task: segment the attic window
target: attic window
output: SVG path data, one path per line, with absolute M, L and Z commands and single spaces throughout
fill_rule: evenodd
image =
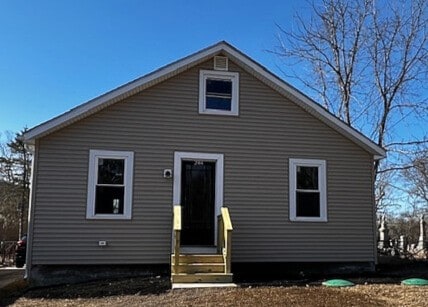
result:
M 239 115 L 239 74 L 234 72 L 200 70 L 199 99 L 199 114 L 232 115 Z

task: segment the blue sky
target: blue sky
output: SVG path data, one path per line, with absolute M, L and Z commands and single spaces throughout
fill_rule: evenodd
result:
M 25 126 L 30 128 L 120 85 L 189 54 L 222 40 L 226 40 L 274 72 L 282 75 L 277 67 L 278 59 L 267 51 L 277 45 L 278 30 L 275 24 L 287 27 L 291 24 L 294 11 L 305 7 L 300 1 L 257 1 L 253 2 L 243 1 L 149 1 L 129 0 L 125 1 L 97 0 L 28 1 L 20 0 L 12 1 L 0 0 L 0 131 L 18 131 Z

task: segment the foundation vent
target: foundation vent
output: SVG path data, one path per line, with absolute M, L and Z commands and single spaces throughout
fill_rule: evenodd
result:
M 214 70 L 228 71 L 228 58 L 223 56 L 214 56 Z

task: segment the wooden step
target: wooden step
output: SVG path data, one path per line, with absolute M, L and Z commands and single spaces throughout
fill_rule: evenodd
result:
M 171 278 L 172 283 L 231 283 L 233 278 L 233 274 L 217 273 L 200 273 L 190 274 L 182 273 L 176 274 L 172 273 Z
M 180 254 L 179 260 L 180 264 L 185 263 L 224 263 L 223 255 L 219 254 L 209 254 L 193 255 L 195 254 L 190 255 L 186 254 L 182 254 L 181 256 Z M 171 259 L 171 263 L 174 263 L 175 259 L 175 255 L 172 255 Z
M 178 269 L 178 273 L 224 273 L 225 270 L 224 263 L 183 263 L 179 265 Z M 175 267 L 173 263 L 172 267 L 172 271 L 175 272 Z

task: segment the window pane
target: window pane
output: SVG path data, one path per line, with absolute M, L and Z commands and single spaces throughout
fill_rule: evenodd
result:
M 98 158 L 98 177 L 97 184 L 124 184 L 124 159 L 108 159 Z
M 232 94 L 232 81 L 218 80 L 207 79 L 206 82 L 206 94 L 208 95 L 212 95 L 231 96 Z
M 230 98 L 210 97 L 206 97 L 206 107 L 207 109 L 226 110 L 230 111 L 231 109 L 231 100 Z
M 124 187 L 116 187 L 96 186 L 95 205 L 95 214 L 123 214 L 124 202 Z
M 317 192 L 312 193 L 300 192 L 296 192 L 296 216 L 301 217 L 320 217 L 320 194 Z
M 305 189 L 318 190 L 318 167 L 297 166 L 297 189 Z

